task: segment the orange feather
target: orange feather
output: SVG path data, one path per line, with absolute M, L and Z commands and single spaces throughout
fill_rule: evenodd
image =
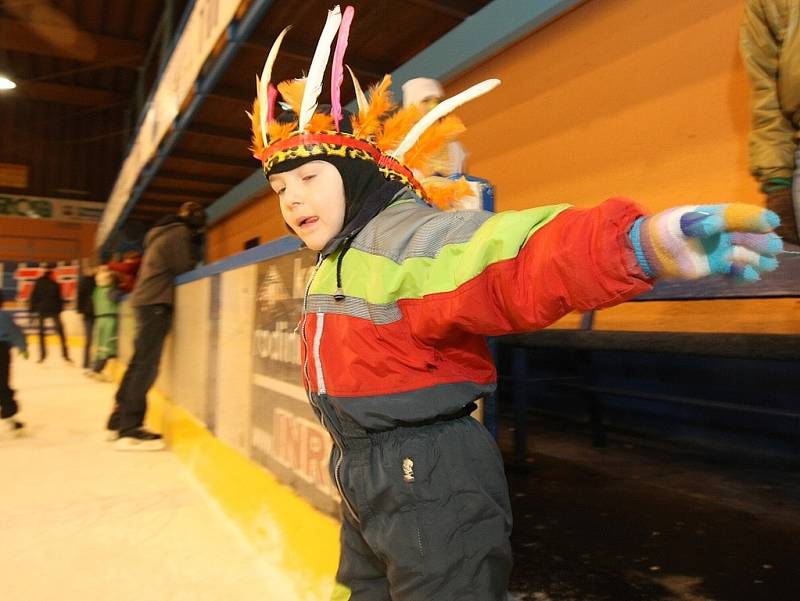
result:
M 463 177 L 456 180 L 449 180 L 445 178 L 436 177 L 426 181 L 422 184 L 428 200 L 435 206 L 443 210 L 449 210 L 453 208 L 455 202 L 465 197 L 473 195 L 473 190 L 467 181 Z
M 412 148 L 407 152 L 404 158 L 405 165 L 411 169 L 418 169 L 427 174 L 435 172 L 428 164 L 443 147 L 447 143 L 453 140 L 456 136 L 465 131 L 465 127 L 459 118 L 452 114 L 445 117 L 427 129 Z
M 372 87 L 369 94 L 369 104 L 365 114 L 359 114 L 357 118 L 354 133 L 357 137 L 370 137 L 380 130 L 381 120 L 387 112 L 393 109 L 394 105 L 389 87 L 391 84 L 391 76 L 387 74 L 380 83 Z
M 400 109 L 384 121 L 382 131 L 376 135 L 376 144 L 384 153 L 397 147 L 416 122 L 423 116 L 419 107 L 415 105 L 410 106 Z
M 258 98 L 255 98 L 253 102 L 253 109 L 252 113 L 248 112 L 247 113 L 251 120 L 252 137 L 251 138 L 252 145 L 250 149 L 255 156 L 259 155 L 264 149 L 261 133 L 260 118 L 260 103 Z
M 287 103 L 295 114 L 299 116 L 304 91 L 306 83 L 306 78 L 287 80 L 278 84 L 278 89 L 285 103 Z
M 333 117 L 329 114 L 325 113 L 314 113 L 309 121 L 308 125 L 306 127 L 306 131 L 312 132 L 333 131 L 335 128 Z
M 268 125 L 268 138 L 270 143 L 287 138 L 297 129 L 297 122 L 295 121 L 287 123 L 280 123 L 277 121 L 271 121 Z

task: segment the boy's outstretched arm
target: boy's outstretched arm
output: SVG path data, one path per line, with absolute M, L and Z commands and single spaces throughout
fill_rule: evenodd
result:
M 486 335 L 496 335 L 537 330 L 546 327 L 573 310 L 587 310 L 614 305 L 650 290 L 652 282 L 637 262 L 629 235 L 634 222 L 646 214 L 634 203 L 624 198 L 615 198 L 589 209 L 579 209 L 566 205 L 502 212 L 491 216 L 480 224 L 465 241 L 452 244 L 445 242 L 426 272 L 426 290 L 442 290 L 402 302 L 403 310 L 416 336 L 428 343 L 462 332 Z M 439 213 L 434 219 L 445 222 L 450 219 L 447 213 Z
M 671 209 L 647 218 L 633 202 L 617 198 L 590 209 L 569 208 L 560 212 L 519 241 L 518 253 L 501 260 L 488 261 L 480 272 L 468 278 L 459 277 L 462 264 L 469 264 L 469 256 L 489 254 L 504 234 L 504 227 L 495 227 L 496 235 L 481 232 L 510 219 L 527 220 L 529 212 L 501 213 L 487 220 L 473 235 L 459 261 L 454 262 L 450 290 L 403 301 L 403 309 L 416 336 L 430 343 L 459 331 L 487 335 L 536 330 L 547 326 L 573 310 L 587 310 L 612 306 L 649 290 L 656 277 L 692 278 L 724 273 L 740 279 L 754 280 L 754 273 L 774 268 L 777 264 L 774 256 L 781 248 L 780 238 L 769 232 L 777 220 L 773 213 L 751 205 L 716 205 Z M 679 233 L 684 214 L 683 224 L 687 229 Z

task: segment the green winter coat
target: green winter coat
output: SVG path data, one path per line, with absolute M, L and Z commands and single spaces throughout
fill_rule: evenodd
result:
M 750 161 L 752 174 L 761 181 L 773 178 L 791 178 L 795 164 L 795 152 L 798 146 L 800 127 L 800 0 L 746 0 L 745 17 L 742 25 L 740 44 L 743 59 L 753 84 L 753 102 L 752 111 L 753 127 L 750 139 Z
M 115 289 L 111 286 L 97 286 L 93 293 L 93 301 L 95 316 L 92 339 L 93 352 L 92 356 L 94 361 L 115 357 L 117 353 L 117 337 L 118 322 L 117 318 L 118 310 L 117 304 L 110 295 Z

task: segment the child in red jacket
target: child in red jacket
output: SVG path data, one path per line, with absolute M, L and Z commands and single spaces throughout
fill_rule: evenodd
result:
M 490 79 L 443 103 L 423 117 L 412 107 L 396 111 L 388 95 L 388 77 L 366 98 L 354 80 L 360 111 L 350 119 L 338 102 L 338 89 L 352 8 L 341 14 L 337 8 L 330 13 L 306 80 L 285 81 L 274 88 L 269 79 L 281 34 L 263 70 L 253 114 L 253 148 L 276 195 L 284 221 L 309 248 L 320 252 L 318 266 L 307 288 L 300 330 L 304 381 L 310 403 L 334 441 L 329 472 L 342 498 L 341 552 L 334 601 L 504 601 L 511 564 L 511 511 L 502 460 L 493 439 L 471 415 L 475 400 L 494 390 L 496 375 L 484 336 L 542 329 L 570 311 L 612 306 L 649 290 L 655 277 L 696 278 L 718 273 L 749 282 L 775 267 L 782 242 L 772 232 L 778 217 L 758 207 L 737 204 L 678 207 L 650 217 L 628 199 L 612 199 L 588 211 L 560 205 L 494 214 L 480 211 L 440 212 L 425 201 L 431 193 L 418 184 L 412 170 L 426 171 L 426 160 L 460 128 L 446 112 L 499 83 Z M 316 106 L 329 49 L 336 32 L 331 109 Z M 289 108 L 277 116 L 277 94 Z

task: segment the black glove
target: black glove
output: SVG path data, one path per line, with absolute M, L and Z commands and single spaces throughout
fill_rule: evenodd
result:
M 792 192 L 791 187 L 775 187 L 765 192 L 766 202 L 766 207 L 780 216 L 781 224 L 774 230 L 786 242 L 796 244 L 800 244 L 798 238 L 797 223 L 793 205 Z

